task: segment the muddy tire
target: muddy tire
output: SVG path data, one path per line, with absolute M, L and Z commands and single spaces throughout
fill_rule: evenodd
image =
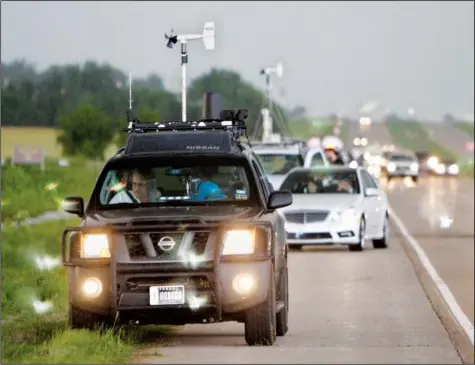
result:
M 246 343 L 250 346 L 272 346 L 276 339 L 276 291 L 275 286 L 274 273 L 270 272 L 271 279 L 266 300 L 262 303 L 252 308 L 248 309 L 245 313 L 245 337 Z
M 277 336 L 284 336 L 288 331 L 288 324 L 289 302 L 288 277 L 288 269 L 287 263 L 283 271 L 280 285 L 280 289 L 278 295 L 278 300 L 284 302 L 284 306 L 281 311 L 276 314 L 276 332 Z

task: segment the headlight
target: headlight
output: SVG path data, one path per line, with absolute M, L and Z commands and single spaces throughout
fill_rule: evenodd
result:
M 110 254 L 108 238 L 106 234 L 87 234 L 82 236 L 81 251 L 81 258 L 110 258 Z
M 419 170 L 419 165 L 416 163 L 412 163 L 410 166 L 411 171 L 416 172 Z
M 251 230 L 232 230 L 226 232 L 224 239 L 222 255 L 237 255 L 250 254 L 254 253 L 255 247 L 255 231 Z
M 431 156 L 427 161 L 427 165 L 431 168 L 435 168 L 436 166 L 439 162 L 438 158 L 435 156 Z
M 444 165 L 442 164 L 438 164 L 435 168 L 436 173 L 440 174 L 444 174 L 446 170 Z
M 450 165 L 449 169 L 449 173 L 452 174 L 457 174 L 459 173 L 459 169 L 458 165 L 454 164 Z
M 341 211 L 335 211 L 333 214 L 333 220 L 337 222 L 349 222 L 357 220 L 359 218 L 359 214 L 355 208 L 351 208 Z
M 357 161 L 354 160 L 349 163 L 349 167 L 352 168 L 356 169 L 358 166 L 358 165 Z
M 387 166 L 387 170 L 390 172 L 394 172 L 396 169 L 396 165 L 393 163 L 389 163 Z

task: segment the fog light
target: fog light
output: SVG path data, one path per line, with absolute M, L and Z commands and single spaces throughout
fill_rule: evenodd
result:
M 255 284 L 255 281 L 252 275 L 248 274 L 239 274 L 234 278 L 233 283 L 233 287 L 235 291 L 239 294 L 247 294 L 251 292 L 254 288 Z
M 84 282 L 82 286 L 82 290 L 85 295 L 92 298 L 100 295 L 102 291 L 102 284 L 100 280 L 96 278 L 89 278 L 84 281 Z

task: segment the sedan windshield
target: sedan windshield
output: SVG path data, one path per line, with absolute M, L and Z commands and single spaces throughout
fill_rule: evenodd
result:
M 358 178 L 356 170 L 352 169 L 336 170 L 327 169 L 323 170 L 303 170 L 292 172 L 285 180 L 279 190 L 287 190 L 294 194 L 333 194 L 337 193 L 346 194 L 359 194 L 360 192 Z
M 254 205 L 257 196 L 255 186 L 250 183 L 250 171 L 245 160 L 228 158 L 183 158 L 161 158 L 133 159 L 117 161 L 111 164 L 110 168 L 103 172 L 99 181 L 98 204 L 101 208 L 116 208 L 120 205 L 128 207 L 170 205 L 221 204 L 231 204 Z
M 267 153 L 258 153 L 257 155 L 260 161 L 263 166 L 266 173 L 270 175 L 282 175 L 287 174 L 290 170 L 294 168 L 303 166 L 303 158 L 298 154 Z

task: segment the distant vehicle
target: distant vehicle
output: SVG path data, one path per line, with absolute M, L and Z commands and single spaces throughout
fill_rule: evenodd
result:
M 330 164 L 322 148 L 312 148 L 307 151 L 307 152 L 305 156 L 304 167 L 311 167 L 326 166 L 330 165 Z
M 409 177 L 415 182 L 417 182 L 419 177 L 419 164 L 417 158 L 415 154 L 411 152 L 384 152 L 383 155 L 384 156 L 381 168 L 381 174 L 385 176 L 389 180 L 395 177 Z
M 353 141 L 354 146 L 359 146 L 364 147 L 368 145 L 368 139 L 365 137 L 355 137 Z
M 439 159 L 438 163 L 430 170 L 430 174 L 440 176 L 458 176 L 459 172 L 459 167 L 456 161 L 451 159 Z
M 355 169 L 339 166 L 310 168 L 296 168 L 289 172 L 280 188 L 291 192 L 293 196 L 293 205 L 281 210 L 285 218 L 286 223 L 287 241 L 290 247 L 299 249 L 307 245 L 324 245 L 333 244 L 348 245 L 349 251 L 360 251 L 364 249 L 368 239 L 373 240 L 374 248 L 386 248 L 389 242 L 388 229 L 388 205 L 386 195 L 366 169 L 359 167 Z
M 361 127 L 366 127 L 370 126 L 372 122 L 371 118 L 367 117 L 362 117 L 359 119 L 359 123 Z
M 260 162 L 263 167 L 268 180 L 276 190 L 280 186 L 286 174 L 293 168 L 304 166 L 304 153 L 300 147 L 292 144 L 287 146 L 262 144 L 257 146 L 252 144 L 254 152 L 257 156 Z

